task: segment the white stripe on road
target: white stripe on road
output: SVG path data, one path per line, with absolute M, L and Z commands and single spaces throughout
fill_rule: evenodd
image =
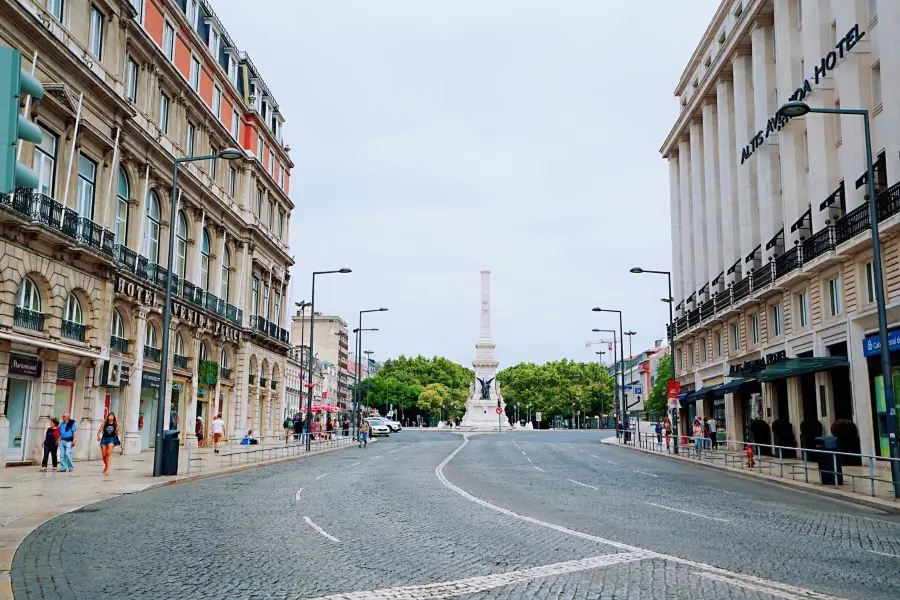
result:
M 340 542 L 339 539 L 329 534 L 325 531 L 319 526 L 315 523 L 307 516 L 304 517 L 305 522 L 321 535 L 334 542 Z
M 472 502 L 511 518 L 578 538 L 592 541 L 630 552 L 651 552 L 637 547 L 562 526 L 523 515 L 491 503 L 475 496 L 450 482 L 444 474 L 442 469 L 470 442 L 465 434 L 463 442 L 435 468 L 435 475 L 444 486 Z M 739 574 L 710 565 L 662 553 L 652 552 L 653 557 L 736 580 L 758 585 L 769 593 L 775 590 L 796 591 L 803 598 L 813 598 L 817 600 L 841 600 L 837 597 L 830 596 L 809 590 L 795 588 L 776 582 L 749 575 Z
M 365 591 L 341 593 L 320 597 L 312 600 L 381 600 L 387 598 L 402 598 L 406 600 L 436 600 L 474 594 L 497 588 L 519 584 L 541 578 L 589 570 L 652 558 L 651 552 L 636 552 L 608 554 L 584 559 L 557 563 L 510 572 L 423 585 L 414 585 Z
M 900 555 L 871 550 L 865 549 L 864 550 L 871 553 L 889 557 L 896 558 L 900 558 Z
M 720 522 L 729 522 L 731 520 L 714 517 L 709 516 L 698 513 L 693 512 L 675 508 L 662 505 L 651 502 L 645 502 L 645 504 L 668 510 L 690 515 L 708 519 L 713 520 Z
M 596 459 L 599 459 L 600 457 L 596 455 L 592 454 L 590 456 Z
M 380 456 L 382 455 L 377 455 L 369 458 L 371 459 L 369 460 L 374 460 L 382 457 Z
M 327 476 L 331 474 L 331 472 L 329 472 L 320 475 L 314 478 L 317 480 Z
M 346 468 L 350 468 L 358 465 L 362 463 L 359 462 L 357 462 L 347 466 Z
M 798 593 L 794 593 L 783 588 L 792 588 L 792 586 L 784 586 L 778 583 L 776 589 L 769 588 L 747 581 L 714 573 L 700 572 L 694 572 L 693 574 L 706 578 L 760 593 L 765 595 L 788 600 L 805 600 L 809 598 L 817 598 L 822 596 L 818 594 L 811 596 L 806 593 L 806 590 L 801 590 L 798 588 L 793 588 Z
M 295 500 L 298 501 L 300 500 L 300 497 L 303 490 L 303 488 L 300 488 L 296 493 Z
M 526 456 L 527 456 L 525 452 L 523 451 L 521 451 L 522 454 Z
M 387 453 L 392 454 L 396 452 L 402 448 L 398 448 L 393 450 L 392 450 Z
M 658 475 L 651 473 L 637 470 L 633 470 L 633 472 L 641 474 L 644 474 L 653 477 L 659 477 Z
M 612 465 L 616 465 L 618 464 L 612 461 L 608 460 L 607 461 L 608 463 Z
M 582 486 L 596 490 L 599 490 L 599 488 L 594 486 L 583 483 L 570 479 L 567 480 L 578 485 Z
M 526 456 L 526 458 L 529 462 L 533 462 L 531 458 Z
M 545 471 L 541 468 L 535 465 L 533 465 L 534 468 L 542 472 L 544 472 Z

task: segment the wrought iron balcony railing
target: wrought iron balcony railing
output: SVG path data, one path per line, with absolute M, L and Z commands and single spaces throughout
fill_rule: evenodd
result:
M 161 351 L 159 348 L 155 348 L 151 346 L 145 345 L 144 348 L 144 358 L 159 363 L 161 356 Z
M 129 340 L 115 336 L 111 336 L 110 341 L 110 350 L 113 352 L 124 353 L 128 353 L 129 344 Z
M 85 325 L 63 319 L 61 330 L 61 336 L 65 338 L 83 342 L 85 339 L 85 333 L 86 329 Z
M 44 319 L 44 314 L 39 312 L 16 306 L 14 310 L 14 325 L 18 327 L 39 331 L 43 331 Z
M 175 368 L 186 369 L 188 368 L 188 357 L 177 354 L 173 354 L 173 365 Z

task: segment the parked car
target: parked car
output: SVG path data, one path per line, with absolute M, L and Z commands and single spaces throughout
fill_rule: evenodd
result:
M 392 433 L 401 431 L 402 427 L 400 423 L 396 421 L 389 418 L 381 417 L 381 420 L 390 428 Z
M 370 427 L 371 436 L 389 436 L 391 432 L 391 428 L 380 418 L 365 418 Z

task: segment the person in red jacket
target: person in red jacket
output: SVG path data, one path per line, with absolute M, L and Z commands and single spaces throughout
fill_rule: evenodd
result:
M 58 465 L 57 452 L 59 445 L 59 419 L 52 417 L 50 426 L 45 433 L 45 438 L 43 442 L 43 456 L 41 466 L 41 471 L 47 471 L 48 457 L 52 457 L 52 467 L 55 471 Z

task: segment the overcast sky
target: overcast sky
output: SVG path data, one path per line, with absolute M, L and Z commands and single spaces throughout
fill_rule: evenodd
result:
M 593 305 L 624 310 L 624 329 L 635 329 L 634 354 L 664 337 L 667 317 L 665 277 L 628 274 L 633 265 L 666 270 L 671 264 L 668 169 L 658 152 L 679 111 L 673 88 L 716 9 L 719 0 L 645 0 L 641 2 L 598 0 L 254 0 L 215 0 L 213 6 L 240 50 L 248 52 L 286 116 L 285 136 L 293 158 L 291 243 L 295 261 L 291 302 L 310 299 L 310 272 L 348 266 L 354 273 L 317 278 L 316 311 L 340 315 L 355 328 L 359 310 L 387 306 L 390 312 L 369 316 L 363 326 L 381 329 L 366 335 L 363 346 L 381 360 L 402 354 L 441 355 L 470 366 L 478 333 L 480 269 L 492 270 L 493 333 L 502 367 L 524 361 L 543 362 L 564 357 L 583 361 L 597 358 L 584 342 L 599 339 L 590 328 L 619 328 L 616 315 L 589 312 Z

